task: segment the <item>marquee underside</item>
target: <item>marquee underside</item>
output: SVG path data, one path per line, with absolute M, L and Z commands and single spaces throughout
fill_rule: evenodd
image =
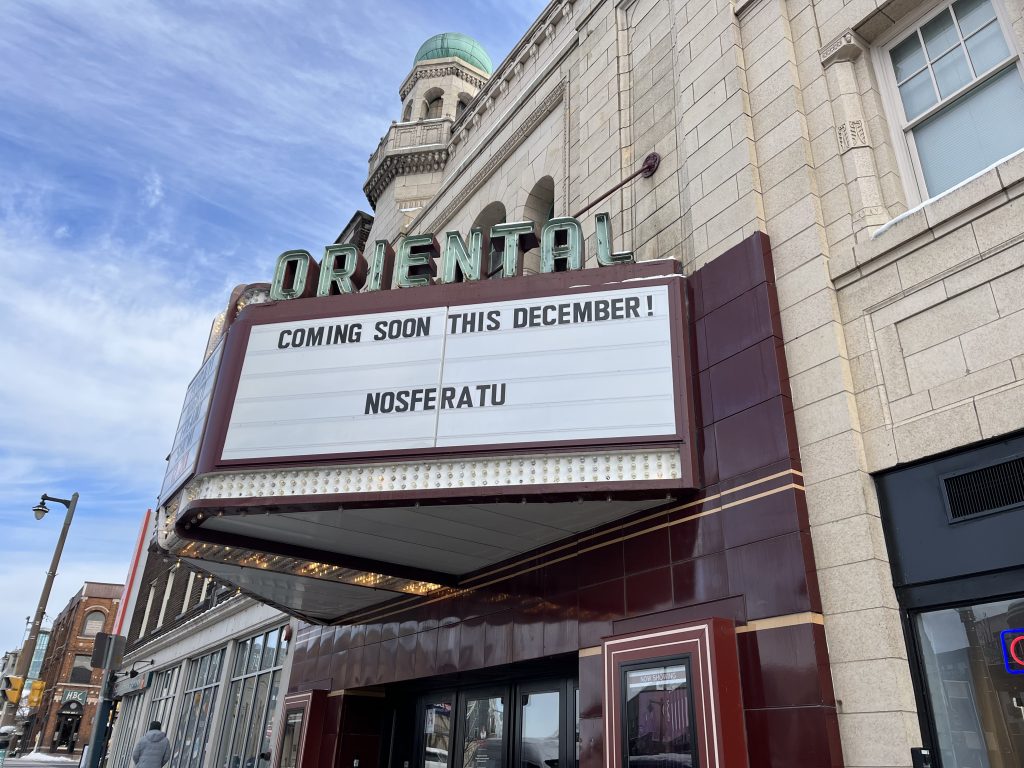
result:
M 458 588 L 461 577 L 665 503 L 664 493 L 656 498 L 546 502 L 421 505 L 351 509 L 326 509 L 207 517 L 189 530 L 193 539 L 178 538 L 172 550 L 192 564 L 266 602 L 311 621 L 329 623 L 402 596 L 427 595 L 448 588 Z

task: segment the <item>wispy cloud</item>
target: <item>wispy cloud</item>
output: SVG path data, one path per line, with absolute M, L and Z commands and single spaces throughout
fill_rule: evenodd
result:
M 435 32 L 461 30 L 481 40 L 497 64 L 542 8 L 544 2 L 413 3 L 385 0 L 325 4 L 307 0 L 229 0 L 217 3 L 146 0 L 20 0 L 5 5 L 0 41 L 0 256 L 9 280 L 0 295 L 0 403 L 0 522 L 10 554 L 0 562 L 0 614 L 17 619 L 0 624 L 0 651 L 20 641 L 20 617 L 32 612 L 59 521 L 34 522 L 28 510 L 42 491 L 61 496 L 78 489 L 83 497 L 48 612 L 54 616 L 85 579 L 121 580 L 143 509 L 154 502 L 186 385 L 199 364 L 210 321 L 234 284 L 267 280 L 277 253 L 290 248 L 318 249 L 333 239 L 355 209 L 369 207 L 361 192 L 369 154 L 400 109 L 398 89 L 421 42 Z
M 145 183 L 143 194 L 143 199 L 148 208 L 152 208 L 159 204 L 164 197 L 163 180 L 160 174 L 154 171 L 150 171 L 146 176 L 144 181 Z

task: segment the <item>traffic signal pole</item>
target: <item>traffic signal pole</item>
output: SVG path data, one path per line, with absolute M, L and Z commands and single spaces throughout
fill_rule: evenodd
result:
M 69 500 L 50 497 L 45 494 L 42 497 L 43 501 L 52 501 L 60 503 L 67 507 L 67 511 L 44 585 L 29 632 L 17 660 L 14 676 L 25 679 L 27 675 L 36 646 L 38 637 L 46 607 L 65 543 L 67 534 L 72 520 L 79 495 L 76 491 Z M 18 708 L 16 704 L 11 710 L 16 713 Z M 10 724 L 4 721 L 4 725 Z

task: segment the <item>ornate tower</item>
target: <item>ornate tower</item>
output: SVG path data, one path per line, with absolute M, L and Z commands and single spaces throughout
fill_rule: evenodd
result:
M 375 212 L 375 229 L 393 236 L 400 234 L 422 206 L 439 191 L 448 157 L 452 126 L 486 82 L 492 71 L 491 60 L 480 44 L 468 36 L 457 33 L 442 33 L 429 38 L 417 51 L 412 69 L 400 88 L 401 120 L 393 122 L 369 160 L 369 174 L 363 190 Z

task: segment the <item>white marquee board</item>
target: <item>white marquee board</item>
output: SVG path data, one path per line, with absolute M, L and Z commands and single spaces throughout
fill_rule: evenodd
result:
M 278 457 L 368 453 L 374 451 L 569 441 L 580 444 L 617 438 L 670 436 L 675 434 L 677 399 L 673 384 L 672 329 L 667 285 L 638 287 L 529 299 L 256 325 L 251 328 L 221 457 L 225 461 Z

